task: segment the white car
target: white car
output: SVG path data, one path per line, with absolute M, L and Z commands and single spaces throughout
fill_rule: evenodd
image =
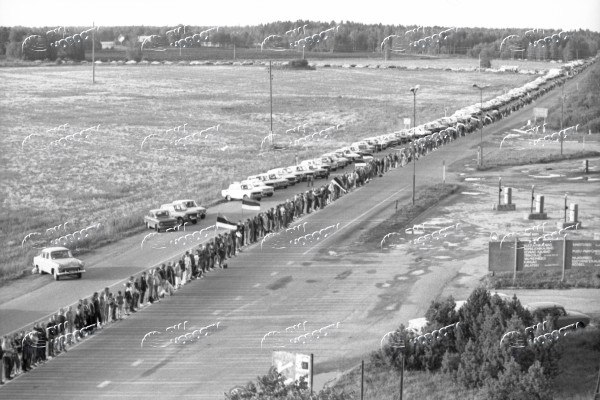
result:
M 300 180 L 297 175 L 293 173 L 288 171 L 284 168 L 276 168 L 278 169 L 274 169 L 267 171 L 268 175 L 275 174 L 278 178 L 282 179 L 286 179 L 289 183 L 290 185 L 294 185 Z
M 274 192 L 274 188 L 265 184 L 264 183 L 264 182 L 257 179 L 252 179 L 254 180 L 246 180 L 241 182 L 241 184 L 247 184 L 252 186 L 252 187 L 260 189 L 262 191 L 262 195 L 263 197 L 268 196 L 268 197 L 273 196 Z
M 262 190 L 253 186 L 251 183 L 245 183 L 235 182 L 230 184 L 228 188 L 221 191 L 222 196 L 228 201 L 235 199 L 240 200 L 244 199 L 251 198 L 259 200 L 262 198 Z
M 186 222 L 190 222 L 196 224 L 198 220 L 198 214 L 196 211 L 190 210 L 183 204 L 168 203 L 166 204 L 161 204 L 160 208 L 168 211 L 171 216 L 176 219 L 179 225 L 182 225 Z
M 264 182 L 266 185 L 274 187 L 276 189 L 281 188 L 286 189 L 290 184 L 287 179 L 282 179 L 278 178 L 275 174 L 259 174 L 257 175 L 249 176 L 246 180 L 258 179 Z
M 55 280 L 59 280 L 61 276 L 70 275 L 74 275 L 78 278 L 82 278 L 82 273 L 85 272 L 84 267 L 84 263 L 80 260 L 73 257 L 71 252 L 68 248 L 62 247 L 51 247 L 42 249 L 41 253 L 33 258 L 33 265 L 35 270 L 41 274 L 45 273 L 53 275 Z
M 197 204 L 196 201 L 189 199 L 185 199 L 187 200 L 176 200 L 171 203 L 174 204 L 180 204 L 184 206 L 189 210 L 197 213 L 197 217 L 203 220 L 206 216 L 207 209 Z

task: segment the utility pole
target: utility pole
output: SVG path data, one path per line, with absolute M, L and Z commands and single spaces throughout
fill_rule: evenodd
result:
M 566 83 L 566 81 L 565 81 L 562 86 L 561 103 L 561 108 L 560 133 L 560 151 L 561 157 L 563 154 L 563 150 L 564 134 L 563 129 L 564 109 L 564 87 Z
M 413 172 L 412 187 L 413 185 L 412 192 L 412 203 L 414 206 L 415 202 L 416 178 L 416 149 L 415 145 L 416 133 L 416 95 L 418 90 L 420 86 L 417 85 L 409 90 L 413 93 L 413 135 L 412 139 L 413 155 Z
M 272 60 L 270 60 L 269 63 L 269 78 L 270 98 L 270 137 L 271 147 L 273 144 L 273 106 L 272 85 Z
M 92 83 L 95 84 L 95 24 L 93 21 L 92 30 Z

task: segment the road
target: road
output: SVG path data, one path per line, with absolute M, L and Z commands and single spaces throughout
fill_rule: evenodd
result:
M 383 334 L 397 327 L 400 322 L 422 315 L 430 301 L 436 297 L 447 280 L 455 271 L 450 268 L 439 274 L 416 275 L 401 261 L 403 254 L 353 251 L 361 234 L 393 213 L 396 199 L 401 203 L 410 202 L 412 178 L 411 165 L 392 171 L 319 211 L 294 223 L 297 228 L 250 247 L 229 262 L 229 269 L 211 271 L 205 279 L 191 282 L 171 297 L 145 308 L 127 319 L 111 325 L 45 365 L 23 375 L 0 388 L 0 397 L 10 399 L 51 398 L 73 399 L 140 398 L 171 398 L 218 399 L 228 389 L 266 373 L 271 363 L 271 350 L 278 349 L 315 354 L 316 374 L 344 369 L 378 346 Z M 180 254 L 182 249 L 171 247 L 161 250 L 140 246 L 142 234 L 91 255 L 85 279 L 78 281 L 67 280 L 40 284 L 37 289 L 2 304 L 0 311 L 2 331 L 12 330 L 106 286 L 118 284 L 127 276 Z M 440 181 L 443 161 L 449 165 L 475 155 L 480 135 L 472 134 L 431 153 L 417 162 L 417 186 Z M 531 116 L 531 108 L 558 94 L 552 94 L 484 130 L 484 134 L 519 126 Z M 191 333 L 218 322 L 220 327 L 203 329 L 210 334 L 184 344 L 170 344 L 170 340 L 186 332 Z M 216 206 L 202 226 L 212 224 L 217 210 L 236 221 L 239 203 Z M 298 237 L 325 228 L 320 240 L 299 243 Z M 295 192 L 292 188 L 269 200 L 274 204 Z M 397 289 L 392 293 L 385 288 L 394 281 Z M 142 347 L 142 339 L 153 330 L 161 333 L 149 335 Z M 263 340 L 269 331 L 281 332 Z

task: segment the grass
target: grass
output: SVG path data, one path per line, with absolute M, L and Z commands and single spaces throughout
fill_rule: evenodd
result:
M 600 357 L 600 329 L 589 327 L 584 330 L 566 336 L 561 339 L 559 347 L 561 355 L 558 374 L 552 384 L 552 391 L 555 399 L 587 400 L 592 398 L 598 376 L 598 361 Z M 438 372 L 404 371 L 404 398 L 426 400 L 457 400 L 482 398 L 478 389 L 466 389 L 456 384 L 450 375 Z M 399 397 L 400 373 L 385 366 L 378 366 L 365 361 L 364 398 L 382 400 L 395 400 Z M 331 386 L 337 390 L 352 394 L 355 399 L 360 398 L 361 371 L 359 366 L 344 374 Z
M 51 240 L 99 222 L 102 228 L 91 232 L 86 243 L 76 242 L 69 246 L 80 251 L 140 230 L 143 215 L 148 209 L 177 198 L 193 198 L 208 205 L 219 198 L 219 190 L 230 182 L 276 166 L 288 165 L 297 155 L 301 160 L 364 137 L 396 130 L 402 126 L 402 118 L 412 114 L 412 98 L 407 88 L 417 83 L 421 84 L 417 106 L 418 121 L 428 121 L 440 117 L 450 104 L 449 112 L 478 101 L 478 96 L 466 82 L 481 81 L 492 86 L 484 95 L 490 98 L 503 93 L 504 88 L 519 86 L 530 80 L 530 76 L 506 74 L 483 74 L 468 72 L 447 73 L 438 70 L 356 69 L 318 69 L 314 71 L 276 70 L 273 76 L 273 126 L 276 144 L 286 145 L 283 151 L 261 151 L 261 141 L 269 131 L 269 84 L 264 67 L 226 66 L 181 67 L 175 66 L 119 66 L 103 65 L 96 68 L 96 85 L 91 84 L 90 65 L 65 65 L 58 67 L 0 68 L 0 113 L 3 119 L 0 192 L 2 233 L 0 237 L 0 279 L 18 275 L 29 268 L 35 250 L 33 241 L 21 242 L 27 234 L 36 232 L 37 246 L 48 245 Z M 307 123 L 307 133 L 340 123 L 343 127 L 329 138 L 298 147 L 289 147 L 289 141 L 305 134 L 283 134 L 287 129 Z M 172 146 L 168 141 L 183 137 L 183 132 L 164 132 L 185 123 L 187 135 L 220 124 L 220 130 L 184 146 Z M 99 124 L 99 129 L 85 139 L 51 147 L 49 143 Z M 52 233 L 45 230 L 68 221 L 68 228 Z M 47 131 L 65 123 L 69 126 L 61 131 Z M 150 134 L 159 135 L 149 139 L 142 150 L 141 143 Z
M 383 222 L 367 232 L 362 236 L 360 241 L 365 247 L 369 248 L 378 247 L 381 239 L 385 235 L 390 232 L 397 231 L 401 231 L 417 217 L 426 210 L 435 205 L 445 198 L 457 192 L 461 186 L 454 184 L 437 184 L 421 187 L 415 194 L 415 204 L 406 204 L 400 206 L 391 218 L 387 219 Z
M 571 288 L 600 288 L 600 274 L 597 267 L 582 267 L 580 268 L 565 270 L 565 277 L 564 281 L 561 280 L 562 274 L 562 270 L 550 269 L 542 269 L 530 271 L 518 271 L 514 282 L 512 272 L 505 272 L 497 273 L 493 276 L 488 276 L 486 279 L 487 286 L 495 289 L 508 288 L 542 289 Z

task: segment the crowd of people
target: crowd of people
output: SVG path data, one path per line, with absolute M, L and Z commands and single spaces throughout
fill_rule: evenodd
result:
M 381 176 L 392 168 L 403 167 L 413 159 L 417 159 L 440 146 L 476 130 L 479 124 L 484 123 L 484 118 L 474 119 L 443 134 L 426 136 L 403 148 L 395 150 L 383 157 L 364 161 L 352 171 L 348 171 L 315 189 L 313 181 L 308 181 L 307 190 L 280 204 L 237 223 L 236 228 L 220 234 L 174 260 L 143 272 L 137 277 L 132 276 L 123 286 L 121 290 L 106 288 L 100 293 L 95 293 L 88 299 L 80 299 L 76 305 L 60 309 L 45 322 L 36 322 L 31 329 L 4 336 L 0 343 L 0 366 L 4 370 L 0 374 L 0 384 L 37 366 L 46 362 L 88 336 L 161 299 L 171 295 L 188 282 L 203 278 L 216 268 L 227 268 L 227 260 L 241 252 L 244 247 L 257 242 L 267 235 L 288 227 L 294 220 L 322 209 L 345 194 L 363 186 L 376 177 Z M 499 111 L 489 113 L 490 122 L 503 117 L 523 106 L 564 80 L 550 84 Z

